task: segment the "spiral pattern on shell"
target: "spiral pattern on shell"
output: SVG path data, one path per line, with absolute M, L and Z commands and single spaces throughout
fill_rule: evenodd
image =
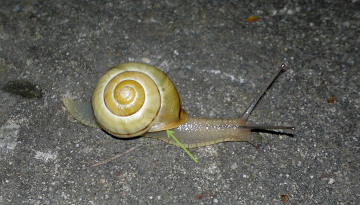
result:
M 148 131 L 156 131 L 168 129 L 175 127 L 182 123 L 186 120 L 187 116 L 186 112 L 181 109 L 181 102 L 175 87 L 165 74 L 153 66 L 141 63 L 125 63 L 114 67 L 109 70 L 102 76 L 98 82 L 92 97 L 92 105 L 95 117 L 101 127 L 112 135 L 124 138 L 139 136 Z

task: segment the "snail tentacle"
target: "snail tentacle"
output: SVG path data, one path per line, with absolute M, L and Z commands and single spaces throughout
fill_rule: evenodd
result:
M 285 66 L 283 63 L 274 75 L 273 75 L 271 79 L 258 95 L 256 96 L 245 111 L 241 117 L 241 119 L 246 120 L 247 120 L 252 111 L 255 107 L 259 101 L 264 95 L 265 93 L 275 80 L 283 70 L 283 69 Z

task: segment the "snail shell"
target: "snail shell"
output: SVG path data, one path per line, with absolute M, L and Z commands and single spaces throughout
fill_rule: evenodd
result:
M 118 65 L 108 70 L 100 79 L 97 84 L 92 96 L 92 106 L 95 117 L 100 127 L 115 136 L 123 138 L 128 138 L 141 135 L 147 132 L 154 132 L 174 128 L 185 122 L 187 118 L 187 114 L 182 108 L 180 99 L 177 91 L 174 85 L 166 75 L 155 67 L 147 64 L 130 62 Z

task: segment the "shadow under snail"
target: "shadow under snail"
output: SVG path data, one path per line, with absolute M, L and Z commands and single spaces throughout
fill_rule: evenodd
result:
M 284 126 L 252 125 L 247 125 L 246 121 L 255 106 L 266 91 L 282 70 L 283 66 L 278 70 L 259 95 L 254 99 L 240 118 L 234 119 L 211 119 L 191 117 L 182 109 L 180 98 L 174 85 L 168 77 L 161 71 L 155 67 L 147 64 L 141 63 L 130 62 L 118 65 L 108 70 L 99 80 L 93 93 L 91 102 L 82 102 L 74 101 L 68 98 L 63 98 L 62 100 L 65 106 L 76 120 L 84 124 L 91 127 L 102 129 L 114 136 L 121 138 L 130 138 L 138 136 L 148 137 L 164 141 L 174 145 L 179 146 L 172 138 L 168 138 L 166 130 L 170 129 L 175 132 L 176 138 L 187 148 L 194 148 L 229 141 L 246 141 L 257 147 L 255 142 L 251 140 L 251 130 L 295 129 L 294 127 Z

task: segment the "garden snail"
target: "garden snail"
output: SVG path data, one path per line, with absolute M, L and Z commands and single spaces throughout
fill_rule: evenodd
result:
M 190 117 L 182 108 L 180 98 L 175 87 L 169 78 L 161 71 L 155 67 L 147 64 L 131 62 L 118 65 L 108 70 L 100 79 L 97 84 L 92 96 L 92 102 L 77 102 L 67 98 L 62 99 L 65 106 L 74 117 L 75 119 L 88 126 L 102 129 L 114 136 L 121 138 L 129 138 L 139 136 L 143 136 L 161 140 L 179 146 L 175 141 L 167 137 L 167 133 L 161 132 L 170 129 L 176 132 L 176 137 L 186 148 L 192 148 L 204 146 L 227 141 L 246 141 L 256 146 L 256 143 L 251 140 L 251 130 L 258 129 L 294 129 L 293 127 L 283 126 L 268 126 L 258 125 L 250 126 L 246 124 L 246 120 L 257 103 L 265 92 L 282 70 L 283 65 L 272 78 L 262 92 L 254 99 L 241 118 L 235 119 L 210 119 Z

